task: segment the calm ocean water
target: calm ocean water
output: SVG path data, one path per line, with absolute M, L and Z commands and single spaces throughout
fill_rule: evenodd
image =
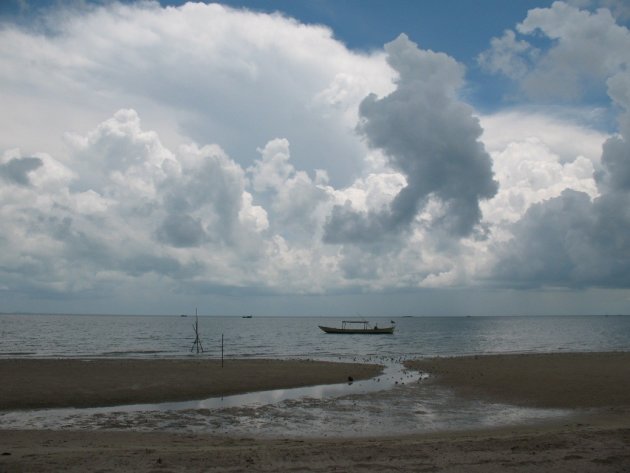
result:
M 378 356 L 411 358 L 415 357 L 494 353 L 517 353 L 571 351 L 630 351 L 630 316 L 464 317 L 373 318 L 369 320 L 383 326 L 395 321 L 396 333 L 390 336 L 332 335 L 321 332 L 317 325 L 340 325 L 342 318 L 324 317 L 207 317 L 199 316 L 201 340 L 206 351 L 202 356 L 218 358 L 221 354 L 221 338 L 223 334 L 225 357 L 306 358 L 331 359 Z M 0 357 L 191 357 L 190 349 L 194 339 L 193 323 L 196 318 L 173 316 L 39 315 L 0 315 Z

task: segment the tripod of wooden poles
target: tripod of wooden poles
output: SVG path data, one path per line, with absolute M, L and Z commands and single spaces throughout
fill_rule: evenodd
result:
M 197 308 L 195 311 L 196 320 L 195 318 L 195 323 L 193 324 L 193 328 L 195 332 L 195 339 L 191 347 L 191 352 L 196 349 L 196 353 L 204 352 L 204 351 L 199 335 L 198 323 L 198 319 Z
M 199 334 L 198 320 L 197 307 L 195 310 L 195 324 L 194 322 L 193 327 L 195 334 L 195 339 L 191 347 L 191 353 L 196 349 L 196 353 L 204 352 L 204 350 Z M 222 332 L 221 337 L 221 367 L 225 366 L 224 365 L 224 335 Z

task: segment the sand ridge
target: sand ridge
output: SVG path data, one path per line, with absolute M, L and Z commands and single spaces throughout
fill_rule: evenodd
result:
M 304 360 L 234 359 L 225 360 L 223 368 L 220 360 L 196 359 L 88 359 L 1 359 L 0 364 L 0 410 L 61 407 L 89 407 L 192 400 L 258 391 L 348 382 L 349 376 L 355 380 L 368 379 L 378 375 L 382 370 L 382 366 L 374 364 L 343 363 Z
M 630 353 L 624 352 L 607 353 L 508 354 L 477 356 L 433 358 L 405 362 L 408 368 L 427 372 L 433 375 L 433 381 L 453 389 L 462 396 L 526 406 L 552 408 L 597 408 L 609 406 L 630 406 Z

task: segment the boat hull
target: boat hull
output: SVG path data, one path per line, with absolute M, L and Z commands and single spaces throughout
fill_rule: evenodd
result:
M 326 333 L 339 334 L 393 334 L 394 330 L 394 327 L 372 328 L 365 329 L 361 328 L 356 329 L 354 328 L 339 328 L 323 326 L 319 326 L 320 329 Z

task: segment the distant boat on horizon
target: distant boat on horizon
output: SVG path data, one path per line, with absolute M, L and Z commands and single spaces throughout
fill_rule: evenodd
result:
M 246 316 L 242 316 L 242 318 L 249 319 L 253 318 L 253 316 L 251 315 L 244 315 Z

